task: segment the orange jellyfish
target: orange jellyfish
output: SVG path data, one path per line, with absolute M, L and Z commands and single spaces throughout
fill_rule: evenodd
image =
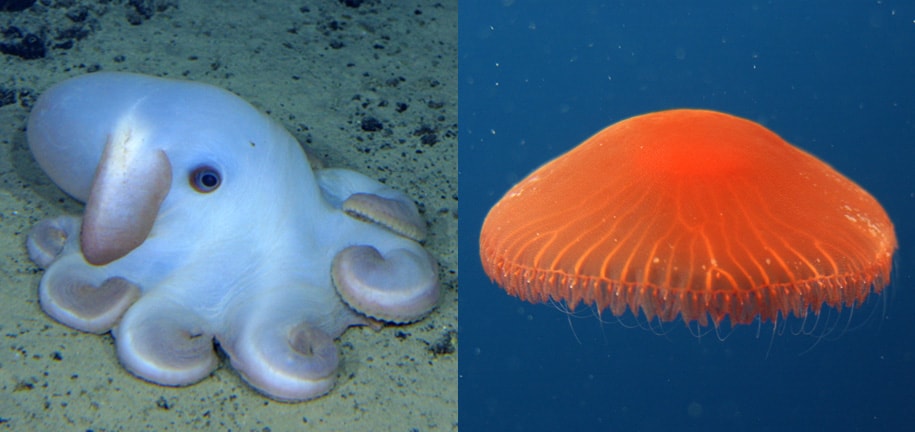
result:
M 838 309 L 862 303 L 872 291 L 878 293 L 889 283 L 893 254 L 897 246 L 893 225 L 883 208 L 869 193 L 815 157 L 791 145 L 759 124 L 720 112 L 685 109 L 656 112 L 627 119 L 606 128 L 567 153 L 541 167 L 511 189 L 489 212 L 480 235 L 480 252 L 486 274 L 509 293 L 529 302 L 564 301 L 573 310 L 580 302 L 620 316 L 628 309 L 638 317 L 639 310 L 650 320 L 673 321 L 679 314 L 686 323 L 719 324 L 727 317 L 732 324 L 748 324 L 756 319 L 776 321 L 790 314 L 800 317 L 819 313 L 823 305 Z

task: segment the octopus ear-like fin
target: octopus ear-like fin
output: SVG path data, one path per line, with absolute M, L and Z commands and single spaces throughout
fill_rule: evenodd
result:
M 86 208 L 81 230 L 80 247 L 87 261 L 95 265 L 104 265 L 121 258 L 143 243 L 149 234 L 156 219 L 161 204 L 170 189 L 172 174 L 170 161 L 164 151 L 143 149 L 141 139 L 131 136 L 129 131 L 109 138 L 96 171 Z

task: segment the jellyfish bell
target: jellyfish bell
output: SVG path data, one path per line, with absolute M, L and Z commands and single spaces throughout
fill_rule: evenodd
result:
M 898 245 L 891 220 L 878 202 L 867 192 L 822 161 L 788 143 L 764 127 L 749 120 L 714 111 L 681 109 L 651 113 L 624 120 L 604 129 L 564 155 L 542 166 L 508 191 L 486 216 L 480 236 L 480 252 L 484 269 L 491 279 L 511 294 L 529 302 L 563 301 L 572 309 L 583 302 L 619 316 L 627 311 L 668 322 L 680 317 L 687 323 L 718 325 L 727 317 L 731 324 L 747 324 L 756 320 L 775 321 L 780 317 L 818 315 L 824 305 L 838 309 L 861 304 L 871 292 L 879 293 L 889 283 L 893 254 Z

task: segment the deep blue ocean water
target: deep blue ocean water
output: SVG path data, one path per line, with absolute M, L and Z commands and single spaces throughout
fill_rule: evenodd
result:
M 694 431 L 892 431 L 915 430 L 915 191 L 915 7 L 909 1 L 819 2 L 561 2 L 506 0 L 460 2 L 460 429 L 468 431 L 556 431 L 561 430 Z M 597 318 L 591 309 L 580 307 L 572 317 L 555 305 L 523 303 L 489 282 L 479 262 L 478 237 L 484 215 L 509 187 L 542 164 L 568 150 L 602 128 L 632 115 L 678 107 L 717 109 L 760 122 L 790 142 L 818 156 L 871 192 L 883 205 L 895 223 L 900 245 L 891 287 L 856 310 L 828 314 L 820 322 L 789 320 L 774 333 L 771 324 L 741 327 L 719 338 L 713 330 L 697 337 L 679 321 L 647 331 L 634 316 Z

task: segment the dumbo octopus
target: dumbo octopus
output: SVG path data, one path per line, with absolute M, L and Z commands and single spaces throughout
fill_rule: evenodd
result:
M 440 297 L 436 261 L 421 245 L 426 226 L 411 198 L 359 173 L 341 169 L 312 169 L 304 150 L 290 133 L 236 95 L 210 85 L 124 73 L 96 73 L 65 80 L 40 96 L 29 118 L 27 135 L 32 154 L 51 179 L 68 194 L 85 203 L 84 217 L 62 216 L 39 222 L 28 235 L 27 246 L 33 262 L 47 269 L 40 282 L 39 298 L 42 309 L 57 321 L 78 330 L 101 334 L 111 330 L 121 364 L 131 373 L 151 382 L 169 386 L 186 386 L 207 377 L 219 364 L 214 339 L 246 382 L 269 397 L 285 402 L 304 401 L 324 395 L 335 385 L 339 356 L 334 342 L 349 326 L 373 323 L 410 323 L 425 317 Z

